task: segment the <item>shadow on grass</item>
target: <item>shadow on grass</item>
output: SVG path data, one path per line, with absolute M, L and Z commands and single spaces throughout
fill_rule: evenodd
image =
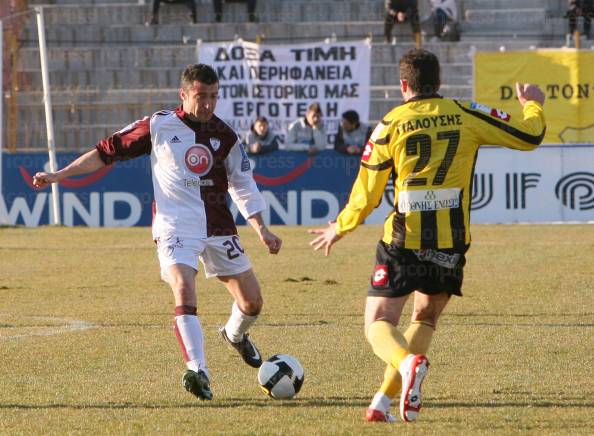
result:
M 279 401 L 268 399 L 257 399 L 231 398 L 206 402 L 199 402 L 172 404 L 140 403 L 116 403 L 82 404 L 65 404 L 61 403 L 49 404 L 20 404 L 16 403 L 0 404 L 0 409 L 44 410 L 49 409 L 101 410 L 136 409 L 177 409 L 202 408 L 221 409 L 243 407 L 303 408 L 317 407 L 340 408 L 364 408 L 368 406 L 370 398 L 366 397 L 330 397 L 326 398 L 301 398 L 293 400 Z M 446 409 L 451 408 L 520 408 L 590 408 L 594 409 L 594 402 L 564 401 L 539 401 L 535 402 L 525 401 L 503 401 L 481 402 L 447 401 L 425 401 L 424 406 L 428 408 Z

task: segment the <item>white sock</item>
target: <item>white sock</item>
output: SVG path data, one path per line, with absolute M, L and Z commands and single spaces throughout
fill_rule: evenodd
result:
M 244 333 L 246 333 L 250 327 L 254 324 L 258 317 L 258 315 L 252 316 L 247 315 L 242 312 L 234 301 L 232 308 L 231 314 L 225 326 L 225 330 L 228 338 L 233 342 L 239 342 L 243 337 Z
M 207 367 L 204 350 L 204 337 L 200 321 L 196 315 L 179 315 L 175 317 L 175 330 L 186 361 L 187 368 L 196 372 L 203 370 L 209 377 L 209 372 Z
M 373 398 L 371 403 L 370 408 L 381 411 L 381 412 L 386 413 L 390 408 L 392 401 L 388 396 L 381 392 L 377 392 Z

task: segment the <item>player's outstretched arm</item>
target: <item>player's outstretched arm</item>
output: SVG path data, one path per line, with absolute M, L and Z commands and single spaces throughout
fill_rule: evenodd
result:
M 246 219 L 258 235 L 262 243 L 268 247 L 270 254 L 276 254 L 279 252 L 282 245 L 282 240 L 270 231 L 265 224 L 263 220 L 260 211 Z
M 310 242 L 310 246 L 316 251 L 324 248 L 325 256 L 329 256 L 332 245 L 342 238 L 342 236 L 337 235 L 336 226 L 336 221 L 329 221 L 327 228 L 313 229 L 307 231 L 311 234 L 320 235 Z
M 33 178 L 33 185 L 38 188 L 43 188 L 53 183 L 59 183 L 59 181 L 67 177 L 93 172 L 105 166 L 105 164 L 101 159 L 97 149 L 93 149 L 79 157 L 63 169 L 53 173 L 37 172 Z
M 541 106 L 544 105 L 545 100 L 545 96 L 544 92 L 540 89 L 538 85 L 528 84 L 524 84 L 516 83 L 516 90 L 519 102 L 523 108 L 528 101 L 534 101 L 540 104 Z

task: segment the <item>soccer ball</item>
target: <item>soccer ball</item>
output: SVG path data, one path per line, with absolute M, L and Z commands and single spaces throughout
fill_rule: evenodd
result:
M 278 354 L 271 357 L 262 364 L 258 373 L 258 381 L 263 391 L 274 399 L 289 399 L 295 396 L 300 390 L 304 380 L 304 370 L 300 363 L 295 357 L 284 354 Z

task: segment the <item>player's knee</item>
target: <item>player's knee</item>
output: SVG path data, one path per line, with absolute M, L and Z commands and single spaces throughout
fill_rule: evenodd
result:
M 439 317 L 439 312 L 434 304 L 429 303 L 429 304 L 419 307 L 414 307 L 412 315 L 412 321 L 417 321 L 427 323 L 435 326 Z
M 263 300 L 261 296 L 260 296 L 249 299 L 237 303 L 240 310 L 245 314 L 249 316 L 254 316 L 259 315 L 262 309 L 263 304 Z

